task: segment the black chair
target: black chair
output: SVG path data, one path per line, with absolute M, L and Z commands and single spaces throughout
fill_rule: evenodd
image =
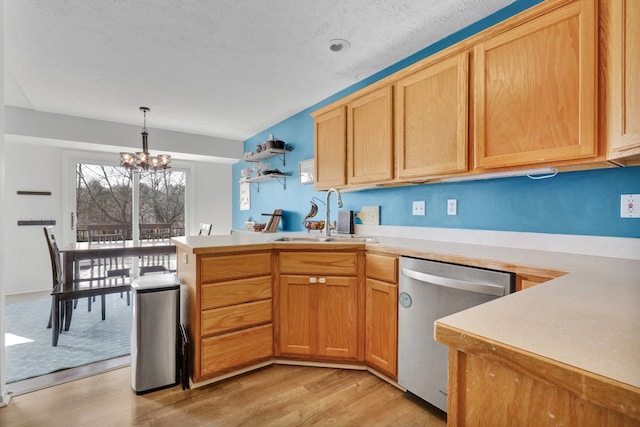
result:
M 90 264 L 89 277 L 94 280 L 111 281 L 124 281 L 130 278 L 130 269 L 126 264 L 126 259 L 123 257 L 110 257 L 108 258 L 102 258 L 92 259 Z M 88 224 L 87 227 L 88 240 L 89 244 L 107 244 L 120 243 L 124 244 L 126 229 L 126 225 L 122 224 Z M 105 295 L 101 295 L 102 320 L 106 319 L 106 308 Z M 96 298 L 94 297 L 88 299 L 88 311 L 91 311 L 92 301 Z M 127 292 L 127 305 L 130 305 L 130 292 Z
M 151 273 L 164 273 L 175 272 L 171 268 L 171 258 L 170 254 L 144 256 L 140 257 L 140 266 L 139 275 L 141 276 Z M 144 242 L 153 242 L 168 241 L 171 237 L 171 223 L 145 223 L 139 224 L 140 236 L 140 240 Z
M 44 227 L 44 232 L 47 243 L 51 263 L 52 279 L 52 296 L 56 291 L 56 289 L 61 288 L 63 283 L 63 278 L 58 247 L 54 236 L 52 227 Z M 57 304 L 55 297 L 52 297 L 52 304 L 48 322 L 47 328 L 51 328 L 53 323 L 57 324 L 59 330 L 63 323 L 63 319 L 58 315 L 57 322 L 53 322 L 54 311 L 60 315 L 63 313 L 59 308 L 54 310 L 54 304 Z
M 210 235 L 212 227 L 212 224 L 202 223 L 201 223 L 199 228 L 199 232 L 198 235 Z
M 72 286 L 65 286 L 63 272 L 61 266 L 60 254 L 53 231 L 53 227 L 44 227 L 44 232 L 48 247 L 51 260 L 53 284 L 52 293 L 52 301 L 51 310 L 48 327 L 52 329 L 52 345 L 57 346 L 60 332 L 69 330 L 73 311 L 73 301 L 79 298 L 101 296 L 113 293 L 130 292 L 130 281 L 128 277 L 118 281 L 110 280 L 99 280 L 74 277 Z M 103 321 L 104 319 L 104 305 L 103 307 Z

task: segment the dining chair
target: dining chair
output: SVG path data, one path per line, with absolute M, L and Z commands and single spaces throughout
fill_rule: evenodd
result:
M 171 254 L 140 256 L 140 267 L 139 272 L 140 276 L 151 273 L 167 273 L 175 271 L 171 269 Z M 140 236 L 140 240 L 146 242 L 155 242 L 168 241 L 171 237 L 171 233 L 172 223 L 139 223 Z
M 130 276 L 130 270 L 124 257 L 111 257 L 107 258 L 98 258 L 90 260 L 89 278 L 103 282 L 108 281 L 113 283 L 114 281 L 124 283 Z M 124 243 L 126 234 L 126 225 L 122 224 L 87 224 L 88 241 L 90 245 L 95 244 L 103 244 Z M 106 299 L 105 295 L 101 295 L 102 320 L 106 319 L 106 307 L 105 303 Z M 95 301 L 95 296 L 88 299 L 88 311 L 91 311 L 92 305 L 92 301 Z M 130 292 L 127 292 L 127 305 L 130 305 Z
M 44 228 L 44 233 L 50 257 L 52 277 L 52 303 L 47 328 L 51 328 L 53 323 L 57 323 L 58 329 L 62 329 L 63 321 L 61 317 L 63 311 L 58 307 L 57 311 L 53 305 L 59 303 L 57 299 L 54 295 L 57 289 L 62 288 L 63 279 L 59 251 L 53 231 L 53 227 L 49 226 Z M 58 315 L 58 321 L 54 322 L 53 316 L 57 313 Z
M 124 277 L 120 280 L 99 280 L 83 277 L 77 277 L 74 272 L 73 284 L 65 286 L 60 253 L 53 231 L 53 227 L 44 227 L 44 232 L 48 247 L 51 261 L 53 286 L 51 293 L 52 297 L 51 310 L 47 327 L 52 329 L 52 345 L 57 346 L 59 336 L 61 332 L 69 330 L 73 311 L 73 302 L 79 298 L 99 296 L 103 297 L 107 294 L 116 293 L 130 292 L 130 277 Z M 105 321 L 105 307 L 103 303 L 102 318 Z
M 210 235 L 212 226 L 212 224 L 202 223 L 200 223 L 199 231 L 198 235 Z

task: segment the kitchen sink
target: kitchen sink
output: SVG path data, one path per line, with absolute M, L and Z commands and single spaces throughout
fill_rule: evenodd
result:
M 346 236 L 338 236 L 296 237 L 283 237 L 275 239 L 272 241 L 281 242 L 319 242 L 334 243 L 338 242 L 353 243 L 357 242 L 362 243 L 378 243 L 375 237 L 353 236 L 350 235 Z

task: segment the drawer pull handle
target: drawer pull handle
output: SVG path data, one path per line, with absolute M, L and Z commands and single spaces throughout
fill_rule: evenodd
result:
M 309 279 L 309 283 L 314 284 L 317 282 L 317 278 L 313 277 L 310 277 Z
M 319 283 L 323 284 L 326 283 L 326 278 L 319 278 Z

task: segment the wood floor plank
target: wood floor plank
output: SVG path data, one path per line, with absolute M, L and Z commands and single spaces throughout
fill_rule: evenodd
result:
M 275 365 L 214 384 L 191 390 L 183 391 L 179 386 L 139 396 L 133 393 L 130 386 L 130 368 L 123 368 L 15 397 L 7 407 L 0 409 L 0 426 L 74 426 L 85 425 L 93 427 L 108 426 L 167 426 L 184 425 L 213 426 L 423 426 L 445 427 L 446 419 L 442 412 L 409 396 L 366 371 L 282 365 Z

